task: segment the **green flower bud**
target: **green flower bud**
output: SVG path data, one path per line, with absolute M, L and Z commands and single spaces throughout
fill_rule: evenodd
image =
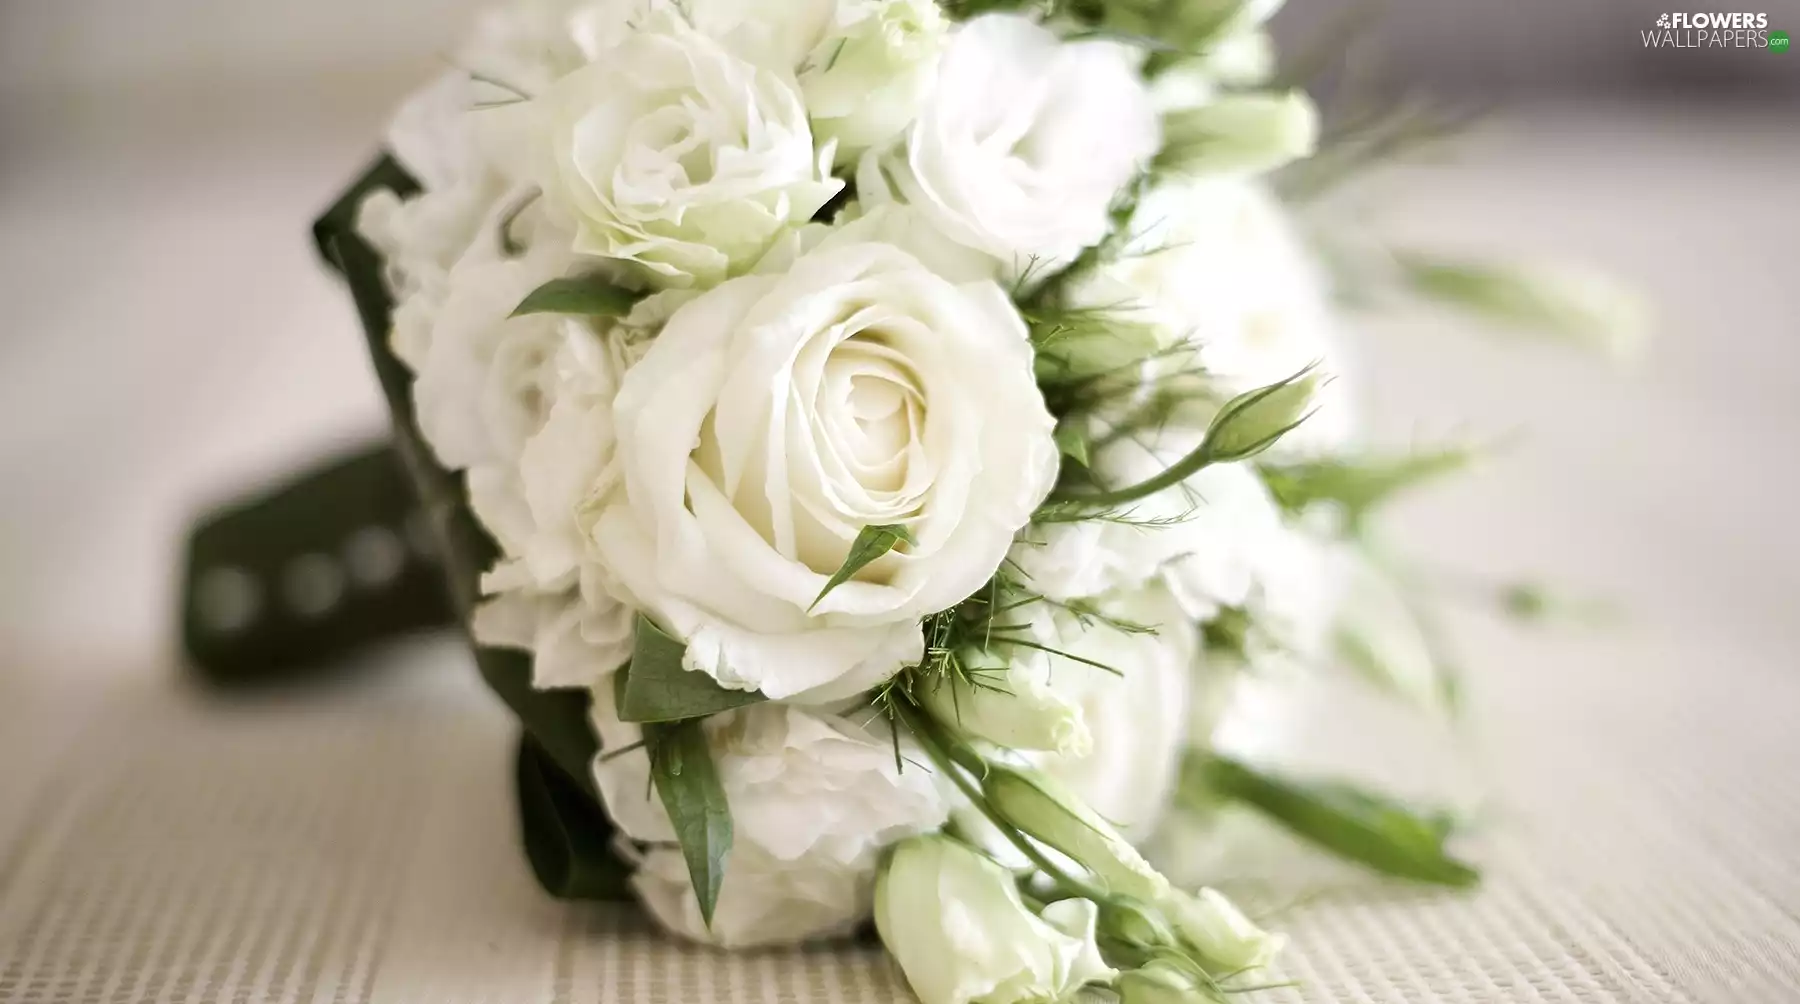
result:
M 1318 137 L 1318 116 L 1315 107 L 1303 93 L 1296 91 L 1284 94 L 1264 93 L 1226 94 L 1202 105 L 1169 113 L 1164 118 L 1165 144 L 1154 165 L 1158 171 L 1186 175 L 1231 173 L 1260 174 L 1312 153 Z
M 1102 907 L 1101 928 L 1109 936 L 1134 946 L 1145 949 L 1177 946 L 1179 942 L 1172 926 L 1162 912 L 1149 904 L 1127 897 L 1115 897 Z
M 1306 419 L 1320 378 L 1309 368 L 1282 381 L 1246 393 L 1230 400 L 1211 422 L 1203 446 L 1208 460 L 1213 463 L 1241 461 L 1261 453 Z
M 1112 892 L 1150 902 L 1158 901 L 1171 892 L 1169 884 L 1110 824 L 1059 783 L 1038 772 L 994 764 L 982 786 L 990 806 L 1009 824 L 1069 857 L 1103 881 Z

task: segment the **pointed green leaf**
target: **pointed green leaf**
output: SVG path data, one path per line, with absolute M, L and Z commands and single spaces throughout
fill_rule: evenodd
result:
M 725 859 L 733 846 L 734 831 L 726 795 L 715 766 L 701 720 L 695 719 L 675 723 L 649 726 L 645 729 L 653 782 L 670 819 L 685 860 L 704 921 L 709 927 L 724 878 Z
M 759 691 L 727 690 L 703 672 L 685 668 L 683 664 L 684 645 L 659 628 L 653 621 L 640 615 L 637 619 L 632 660 L 617 682 L 621 720 L 644 723 L 680 721 L 699 717 L 767 700 Z
M 512 312 L 513 317 L 539 313 L 575 314 L 593 316 L 619 317 L 629 313 L 642 295 L 619 287 L 597 274 L 553 279 L 529 293 Z
M 1262 468 L 1263 477 L 1275 498 L 1286 509 L 1294 513 L 1315 502 L 1328 501 L 1340 504 L 1353 525 L 1371 511 L 1407 490 L 1444 475 L 1464 469 L 1476 458 L 1476 450 L 1465 445 L 1420 450 L 1392 457 L 1366 457 L 1358 459 L 1324 459 Z
M 831 577 L 809 607 L 809 611 L 825 598 L 833 589 L 847 581 L 862 569 L 889 552 L 899 543 L 915 544 L 910 532 L 903 524 L 865 526 L 853 541 L 849 551 L 841 566 Z
M 1184 768 L 1184 785 L 1194 783 L 1205 790 L 1252 805 L 1300 837 L 1341 856 L 1392 876 L 1457 887 L 1473 886 L 1480 880 L 1477 870 L 1449 855 L 1444 845 L 1454 829 L 1452 817 L 1440 811 L 1421 812 L 1396 801 L 1341 782 L 1286 780 L 1223 757 L 1192 755 Z

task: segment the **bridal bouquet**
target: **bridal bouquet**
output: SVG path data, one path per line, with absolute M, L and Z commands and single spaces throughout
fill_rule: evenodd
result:
M 1318 121 L 1306 96 L 1274 82 L 1265 3 L 1230 0 L 521 0 L 485 16 L 445 77 L 406 103 L 390 134 L 390 153 L 319 226 L 320 241 L 355 290 L 416 486 L 433 518 L 484 674 L 524 724 L 519 779 L 527 848 L 544 885 L 569 897 L 632 894 L 673 934 L 734 949 L 875 930 L 926 1004 L 1063 1000 L 1100 987 L 1131 1003 L 1201 1000 L 1252 987 L 1282 945 L 1216 891 L 1176 882 L 1156 867 L 1213 804 L 1244 802 L 1319 845 L 1391 874 L 1461 886 L 1476 874 L 1446 850 L 1447 822 L 1342 784 L 1284 779 L 1212 749 L 1218 718 L 1245 673 L 1345 660 L 1400 689 L 1433 692 L 1432 645 L 1403 588 L 1363 547 L 1366 514 L 1395 492 L 1464 461 L 1462 448 L 1384 457 L 1356 447 L 1344 337 L 1319 260 L 1277 197 L 1275 184 L 1314 152 Z M 1392 256 L 1394 285 L 1515 318 L 1579 327 L 1595 318 L 1582 295 L 1503 268 Z

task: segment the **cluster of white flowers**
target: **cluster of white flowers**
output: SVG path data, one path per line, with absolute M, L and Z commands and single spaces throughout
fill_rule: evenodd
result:
M 367 199 L 358 227 L 383 255 L 396 304 L 391 348 L 413 372 L 417 424 L 443 467 L 465 472 L 471 508 L 501 549 L 473 626 L 480 642 L 532 651 L 536 685 L 592 689 L 597 788 L 636 861 L 635 889 L 673 932 L 735 948 L 844 932 L 872 916 L 927 1002 L 1050 1000 L 1119 975 L 1121 992 L 1191 977 L 1100 959 L 1092 900 L 1029 906 L 995 860 L 937 832 L 970 797 L 881 703 L 895 682 L 955 662 L 908 699 L 959 741 L 1006 759 L 1137 841 L 1158 830 L 1184 752 L 1235 669 L 1202 642 L 1209 621 L 1253 615 L 1291 652 L 1318 645 L 1333 607 L 1329 549 L 1278 505 L 1250 457 L 1314 457 L 1343 447 L 1350 422 L 1324 283 L 1240 142 L 1211 170 L 1205 148 L 1180 151 L 1181 171 L 1166 171 L 1177 127 L 1228 103 L 1220 87 L 1254 77 L 1267 4 L 1227 25 L 1207 56 L 1158 75 L 1124 32 L 1083 31 L 1023 7 L 962 19 L 932 0 L 522 0 L 485 18 L 454 73 L 407 104 L 389 146 L 422 190 Z M 704 730 L 736 830 L 719 899 L 701 909 L 669 813 L 653 792 L 645 726 L 624 717 L 614 679 L 631 661 L 640 617 L 683 646 L 679 669 L 759 701 L 705 719 Z M 1183 945 L 1230 969 L 1265 963 L 1272 944 L 1218 898 L 1156 890 Z M 1209 462 L 1124 504 L 1080 510 L 1082 494 L 1153 481 L 1203 452 Z M 1311 113 L 1288 97 L 1249 133 L 1291 148 Z M 944 640 L 946 612 L 985 594 L 985 635 Z M 1060 403 L 1071 387 L 1110 389 L 1080 411 Z M 571 305 L 519 308 L 552 287 L 572 292 Z M 1248 403 L 1264 387 L 1304 390 Z

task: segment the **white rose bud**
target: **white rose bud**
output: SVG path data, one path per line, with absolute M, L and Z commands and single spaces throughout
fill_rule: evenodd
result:
M 993 764 L 982 786 L 989 804 L 1006 822 L 1071 858 L 1104 882 L 1111 892 L 1154 902 L 1171 891 L 1168 881 L 1150 865 L 1111 824 L 1055 780 L 1040 773 Z
M 840 28 L 817 47 L 799 73 L 799 80 L 818 141 L 836 141 L 838 162 L 851 163 L 863 152 L 896 139 L 911 124 L 932 86 L 948 26 L 934 0 L 852 0 L 840 10 Z
M 790 73 L 746 61 L 672 11 L 658 7 L 598 60 L 564 77 L 542 96 L 524 105 L 535 150 L 531 171 L 557 221 L 573 230 L 576 252 L 634 262 L 654 284 L 670 287 L 711 286 L 755 263 L 780 234 L 806 221 L 843 186 L 829 175 L 831 150 L 816 151 L 803 104 Z
M 1217 973 L 1230 973 L 1268 966 L 1286 943 L 1286 936 L 1264 931 L 1243 914 L 1230 900 L 1213 889 L 1203 887 L 1196 897 L 1177 891 L 1163 905 L 1181 937 Z
M 875 918 L 879 934 L 923 1004 L 1014 1004 L 1070 1000 L 1083 985 L 1111 978 L 1115 972 L 1103 962 L 1094 939 L 1096 905 L 1080 899 L 1058 901 L 1036 916 L 1023 903 L 1012 876 L 997 863 L 960 842 L 939 836 L 920 836 L 897 844 L 876 885 Z
M 1112 41 L 1062 42 L 1048 29 L 1020 15 L 981 16 L 957 28 L 940 62 L 936 84 L 909 134 L 903 162 L 889 165 L 901 199 L 920 208 L 947 237 L 993 256 L 1015 275 L 1064 263 L 1105 236 L 1110 228 L 1109 210 L 1119 190 L 1145 167 L 1161 144 L 1157 115 L 1137 68 L 1139 57 L 1131 48 Z M 858 174 L 858 195 L 869 202 L 886 198 L 883 173 L 866 163 Z
M 1312 406 L 1314 396 L 1320 381 L 1312 372 L 1303 372 L 1280 382 L 1240 395 L 1228 402 L 1210 424 L 1203 446 L 1209 462 L 1233 462 L 1247 459 L 1264 451 L 1305 420 Z

